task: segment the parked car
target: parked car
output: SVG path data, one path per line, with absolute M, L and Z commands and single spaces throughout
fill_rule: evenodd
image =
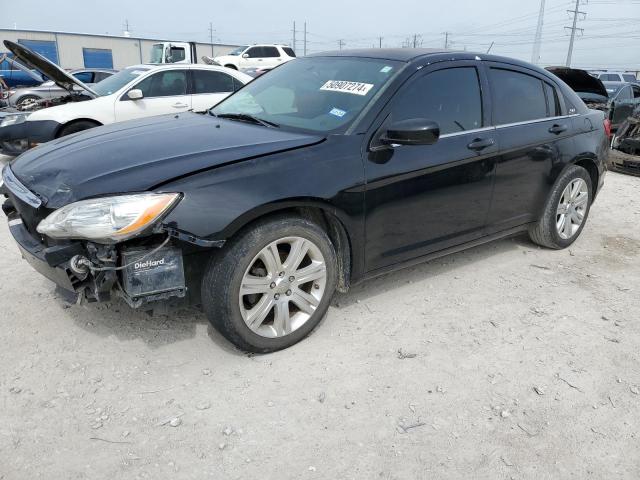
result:
M 68 94 L 68 91 L 60 87 L 52 80 L 49 80 L 36 87 L 28 87 L 16 89 L 10 89 L 6 95 L 7 105 L 20 108 L 28 103 L 45 99 L 50 99 L 60 97 Z M 116 70 L 106 69 L 80 69 L 70 71 L 69 74 L 86 85 L 90 86 L 107 78 L 117 72 Z
M 506 236 L 528 231 L 534 243 L 555 249 L 566 248 L 577 239 L 585 225 L 592 203 L 603 184 L 608 146 L 602 112 L 588 109 L 577 95 L 553 74 L 522 61 L 490 55 L 419 49 L 366 49 L 313 55 L 292 61 L 258 78 L 213 108 L 208 115 L 182 113 L 109 125 L 48 143 L 22 155 L 3 170 L 5 204 L 10 230 L 27 261 L 75 300 L 79 294 L 100 302 L 119 294 L 131 306 L 146 309 L 178 297 L 203 306 L 212 325 L 237 346 L 248 351 L 267 352 L 289 347 L 309 334 L 327 311 L 333 294 L 367 278 Z
M 589 107 L 604 111 L 606 116 L 609 120 L 610 131 L 615 132 L 626 119 L 631 115 L 633 111 L 640 103 L 640 85 L 626 82 L 603 82 L 583 70 L 564 67 L 548 67 L 547 69 L 556 75 L 571 87 Z
M 640 85 L 626 82 L 603 82 L 609 95 L 611 128 L 613 132 L 616 132 L 620 125 L 632 114 L 634 110 L 640 103 Z
M 621 82 L 629 82 L 634 83 L 638 82 L 635 74 L 627 72 L 619 72 L 600 71 L 596 72 L 592 72 L 594 76 L 604 82 L 606 81 Z
M 214 61 L 226 67 L 238 70 L 253 68 L 260 69 L 270 69 L 288 61 L 293 60 L 296 56 L 292 48 L 287 46 L 286 45 L 260 45 L 242 46 L 225 55 L 214 57 Z
M 46 80 L 38 71 L 30 69 L 24 66 L 14 58 L 13 53 L 2 53 L 0 56 L 0 76 L 9 88 L 15 88 L 29 86 L 38 86 Z
M 90 87 L 64 72 L 41 56 L 39 69 L 55 80 L 57 84 L 68 88 L 77 87 L 83 91 L 86 100 L 81 102 L 76 101 L 31 112 L 16 113 L 14 119 L 5 119 L 4 122 L 13 122 L 0 128 L 0 141 L 14 141 L 27 139 L 30 146 L 98 126 L 126 120 L 170 113 L 177 113 L 189 111 L 204 112 L 252 79 L 249 75 L 222 67 L 195 64 L 138 65 L 129 67 Z

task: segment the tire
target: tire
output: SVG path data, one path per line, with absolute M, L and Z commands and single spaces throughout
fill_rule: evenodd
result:
M 201 295 L 204 310 L 213 327 L 232 343 L 242 350 L 258 353 L 274 352 L 291 346 L 303 339 L 319 324 L 328 308 L 337 283 L 336 253 L 328 236 L 319 226 L 305 219 L 287 216 L 278 216 L 253 224 L 226 245 L 222 251 L 212 255 L 202 280 Z M 287 264 L 296 263 L 290 253 L 305 245 L 309 247 L 298 268 L 290 268 Z M 282 265 L 275 265 L 269 258 L 274 244 Z M 304 304 L 313 296 L 315 307 L 304 310 L 296 303 Z M 311 270 L 319 278 L 298 283 L 303 278 L 311 278 Z M 254 312 L 268 311 L 264 319 Z M 241 285 L 244 292 L 260 290 L 261 293 L 245 293 L 241 296 Z M 251 318 L 257 319 L 250 329 Z M 261 284 L 253 287 L 254 280 Z M 283 317 L 289 320 L 276 320 Z
M 57 138 L 63 137 L 69 135 L 99 126 L 99 124 L 91 121 L 84 120 L 80 120 L 67 124 L 61 128 L 57 136 Z
M 26 95 L 22 97 L 15 103 L 16 108 L 20 108 L 21 107 L 26 103 L 33 101 L 38 101 L 42 99 L 42 98 L 36 95 Z
M 233 69 L 234 70 L 238 70 L 238 69 L 235 65 L 231 64 L 226 64 L 228 65 L 223 65 L 227 68 Z
M 545 205 L 543 213 L 537 223 L 529 229 L 529 234 L 532 241 L 537 244 L 552 249 L 562 249 L 571 245 L 579 236 L 586 223 L 593 197 L 593 188 L 590 175 L 583 167 L 572 165 L 564 170 L 554 184 Z M 582 190 L 578 192 L 575 200 L 571 201 L 569 185 L 575 186 L 580 185 Z M 582 215 L 582 219 L 579 225 L 576 224 L 578 214 Z M 564 215 L 564 223 L 561 218 L 565 210 L 569 211 Z M 587 198 L 583 198 L 586 191 Z M 572 205 L 573 210 L 569 209 Z

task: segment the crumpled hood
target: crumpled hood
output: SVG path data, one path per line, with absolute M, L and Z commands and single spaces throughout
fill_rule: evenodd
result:
M 176 178 L 229 163 L 314 144 L 322 141 L 325 137 L 291 132 L 193 113 L 167 115 L 103 126 L 46 143 L 21 155 L 11 165 L 12 171 L 24 185 L 39 196 L 47 208 L 57 208 L 78 200 L 111 194 L 146 191 Z

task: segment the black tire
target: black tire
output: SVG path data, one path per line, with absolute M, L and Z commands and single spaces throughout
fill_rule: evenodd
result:
M 223 250 L 212 255 L 202 280 L 201 295 L 204 310 L 213 327 L 232 343 L 242 350 L 258 353 L 274 352 L 291 346 L 303 339 L 318 325 L 326 313 L 336 286 L 337 278 L 336 255 L 333 245 L 325 232 L 317 224 L 305 219 L 288 216 L 278 216 L 254 223 L 227 244 Z M 324 293 L 315 311 L 307 321 L 294 331 L 284 336 L 269 338 L 259 335 L 250 329 L 242 318 L 239 303 L 239 290 L 244 274 L 258 253 L 270 243 L 282 238 L 296 236 L 312 241 L 317 246 L 325 260 L 326 270 L 326 281 Z
M 84 120 L 80 120 L 67 124 L 61 128 L 57 136 L 59 138 L 99 126 L 99 124 L 91 121 Z
M 235 65 L 231 64 L 224 65 L 226 66 L 224 67 L 229 68 L 234 70 L 238 70 L 238 69 Z
M 587 221 L 593 196 L 593 188 L 591 178 L 587 170 L 580 166 L 575 165 L 571 165 L 563 171 L 553 186 L 545 205 L 542 215 L 536 224 L 529 228 L 529 235 L 532 241 L 537 244 L 552 249 L 561 249 L 566 248 L 572 244 L 580 235 Z M 571 237 L 566 239 L 561 237 L 556 227 L 557 215 L 557 209 L 563 193 L 568 184 L 578 178 L 583 179 L 587 186 L 588 194 L 588 198 L 583 220 L 578 229 Z
M 36 95 L 26 95 L 22 97 L 15 103 L 15 104 L 17 108 L 21 107 L 26 103 L 34 101 L 38 101 L 42 99 L 42 98 Z

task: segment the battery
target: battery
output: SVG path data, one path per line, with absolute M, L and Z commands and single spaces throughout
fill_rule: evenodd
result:
M 172 291 L 185 291 L 185 282 L 182 253 L 180 249 L 172 247 L 164 247 L 154 252 L 154 247 L 144 248 L 135 247 L 130 249 L 126 249 L 121 252 L 122 265 L 128 265 L 122 272 L 122 285 L 125 292 L 131 299 Z

